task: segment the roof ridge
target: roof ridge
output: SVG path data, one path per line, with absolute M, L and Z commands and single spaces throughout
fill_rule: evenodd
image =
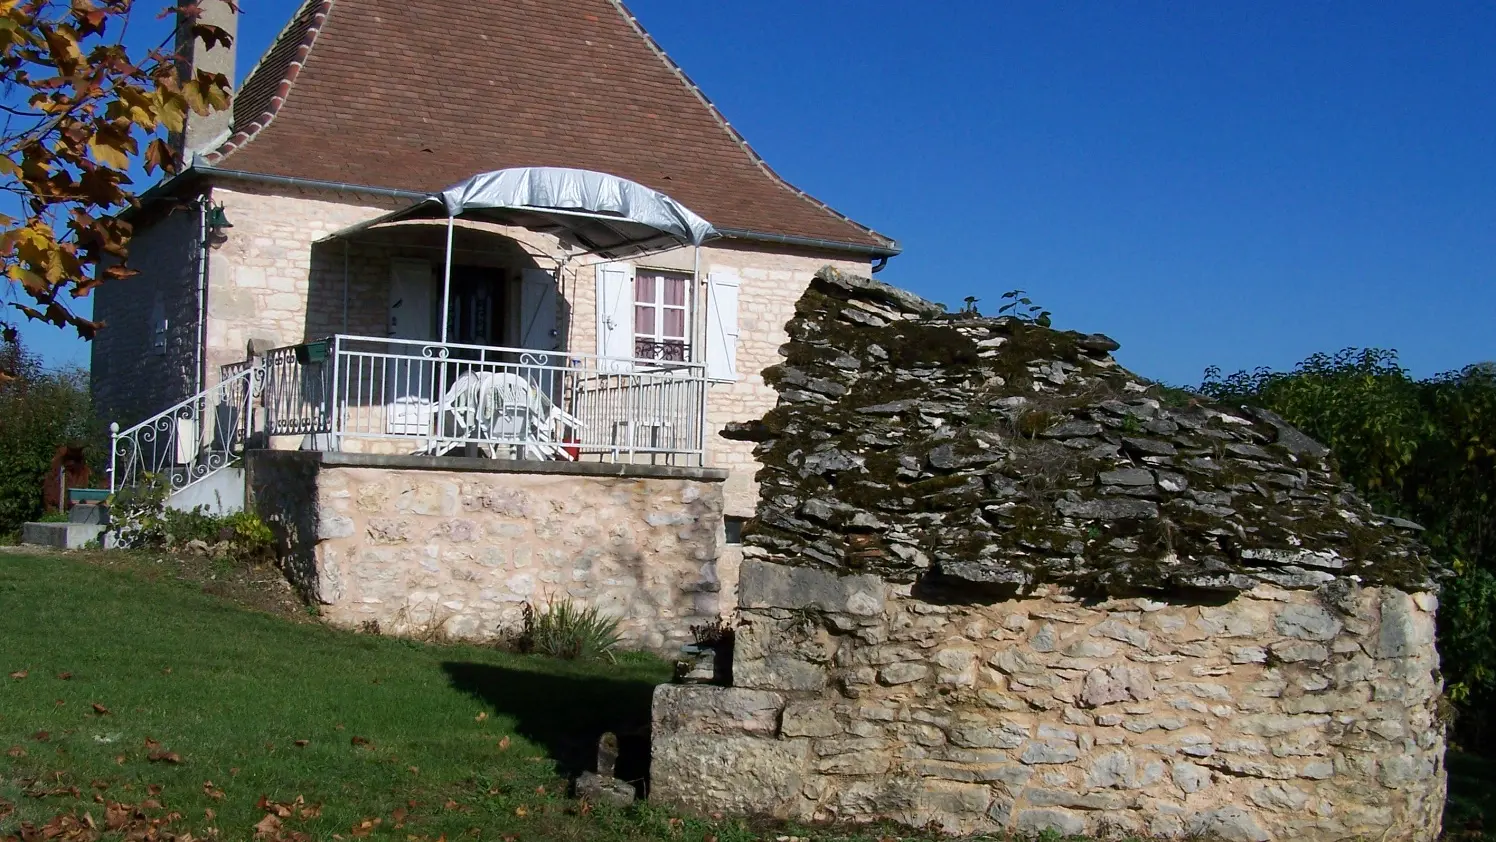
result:
M 243 94 L 261 81 L 258 77 L 261 72 L 272 72 L 267 64 L 298 27 L 302 29 L 300 38 L 273 90 L 269 92 L 262 110 L 244 123 L 234 114 L 233 124 L 237 129 L 216 149 L 205 154 L 203 158 L 208 164 L 218 164 L 249 142 L 272 121 L 285 102 L 332 8 L 334 0 L 303 0 L 302 4 L 245 77 L 238 93 Z
M 673 73 L 677 75 L 708 109 L 716 121 L 749 156 L 751 160 L 777 183 L 808 203 L 889 244 L 896 247 L 897 241 L 855 220 L 792 184 L 771 167 L 767 162 L 735 128 L 715 104 L 684 70 L 669 55 L 647 30 L 622 0 L 608 0 L 644 40 L 649 47 Z

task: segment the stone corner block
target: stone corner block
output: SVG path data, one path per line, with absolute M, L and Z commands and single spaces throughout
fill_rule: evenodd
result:
M 786 702 L 780 694 L 768 691 L 705 685 L 664 684 L 655 689 L 652 708 L 653 730 L 655 734 L 701 734 L 728 735 L 741 734 L 771 737 L 778 733 L 780 714 Z
M 790 819 L 805 776 L 810 740 L 778 740 L 749 736 L 656 733 L 652 745 L 650 801 L 697 812 L 722 812 Z
M 739 577 L 739 607 L 745 609 L 763 609 L 776 608 L 792 610 L 814 609 L 826 612 L 869 617 L 881 614 L 884 609 L 885 587 L 880 577 L 866 574 L 846 576 L 807 567 L 794 567 L 757 560 L 745 560 L 741 565 Z

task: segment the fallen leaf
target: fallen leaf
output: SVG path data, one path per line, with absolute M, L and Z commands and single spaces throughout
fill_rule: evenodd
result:
M 341 723 L 338 723 L 334 725 L 336 731 L 341 731 L 345 730 L 345 726 Z
M 220 789 L 215 788 L 212 781 L 205 781 L 203 785 L 203 793 L 209 797 L 219 801 L 225 797 L 225 793 Z
M 158 796 L 163 792 L 163 787 L 159 784 L 148 784 L 147 789 L 148 793 L 153 796 Z
M 110 715 L 112 712 L 107 707 L 100 703 L 95 702 L 91 705 L 96 714 L 101 716 Z
M 90 782 L 91 787 L 102 791 L 107 789 L 111 786 L 108 782 L 100 779 L 96 779 Z
M 66 702 L 64 699 L 56 699 L 53 704 L 58 707 L 65 706 Z
M 215 820 L 216 816 L 216 812 L 211 808 L 204 808 L 204 816 L 206 821 L 211 821 Z
M 10 815 L 15 811 L 15 806 L 11 803 L 0 799 L 0 819 L 4 819 Z
M 115 755 L 114 762 L 118 765 L 124 765 L 127 759 L 125 755 Z
M 33 734 L 33 740 L 40 742 L 47 742 L 50 738 L 50 732 L 44 731 L 39 731 Z
M 27 753 L 21 746 L 17 745 L 18 746 L 13 746 L 7 749 L 6 754 L 9 756 L 14 758 L 25 757 Z
M 73 673 L 64 671 L 57 674 L 56 677 L 60 680 L 66 681 L 71 679 L 73 677 Z
M 309 741 L 305 739 L 301 739 L 295 741 L 294 745 L 299 748 L 303 748 L 309 745 Z
M 129 821 L 131 812 L 127 806 L 116 802 L 106 803 L 105 814 L 105 821 L 107 829 L 114 831 L 121 829 Z
M 355 746 L 369 745 L 370 741 L 366 738 L 361 736 L 353 736 L 351 739 L 351 744 Z
M 414 775 L 419 775 L 419 768 L 413 765 L 408 767 L 408 771 Z
M 667 822 L 672 832 L 678 832 L 683 825 L 683 820 L 677 817 L 670 817 Z
M 164 675 L 170 675 L 172 672 L 172 668 L 163 668 L 162 673 Z
M 515 808 L 515 815 L 519 817 L 524 817 L 528 815 L 528 810 L 524 806 L 520 806 Z
M 29 674 L 27 670 L 23 669 L 9 674 L 9 677 L 15 680 L 24 680 Z
M 236 776 L 239 772 L 239 767 L 231 767 L 229 771 L 231 776 Z
M 322 812 L 322 805 L 319 801 L 317 804 L 301 808 L 298 813 L 302 819 L 310 819 L 319 817 Z
M 364 819 L 350 830 L 350 834 L 355 837 L 365 837 L 370 835 L 376 827 L 382 823 L 382 819 L 377 817 L 372 819 Z
M 538 795 L 544 795 L 546 791 L 544 786 L 542 785 L 536 787 L 535 792 Z
M 149 762 L 162 762 L 172 764 L 180 764 L 183 758 L 178 754 L 174 752 L 169 752 L 157 751 L 151 753 L 148 757 Z
M 154 750 L 159 749 L 161 743 L 149 737 L 146 737 L 144 744 L 148 750 Z
M 482 711 L 477 714 L 474 721 L 481 722 L 485 721 L 488 717 L 487 711 Z
M 391 816 L 394 828 L 402 828 L 408 812 L 403 808 L 396 808 L 393 812 Z
M 274 815 L 267 815 L 255 825 L 255 835 L 256 839 L 273 839 L 279 836 L 282 824 L 279 818 Z
M 505 735 L 498 743 L 498 749 L 502 751 L 507 750 L 510 746 L 511 742 L 509 736 Z

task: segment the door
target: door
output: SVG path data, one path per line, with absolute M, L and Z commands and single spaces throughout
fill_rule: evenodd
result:
M 435 378 L 432 359 L 422 354 L 422 345 L 405 342 L 389 343 L 379 391 L 386 406 L 387 432 L 396 435 L 429 435 L 432 419 L 431 401 Z M 435 324 L 436 288 L 432 264 L 421 260 L 398 259 L 391 262 L 387 334 L 391 339 L 421 341 L 434 340 Z

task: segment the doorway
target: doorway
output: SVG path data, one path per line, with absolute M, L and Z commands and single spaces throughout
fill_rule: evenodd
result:
M 453 266 L 448 316 L 448 341 L 459 344 L 486 346 L 505 346 L 509 306 L 505 270 L 491 267 L 465 266 Z

